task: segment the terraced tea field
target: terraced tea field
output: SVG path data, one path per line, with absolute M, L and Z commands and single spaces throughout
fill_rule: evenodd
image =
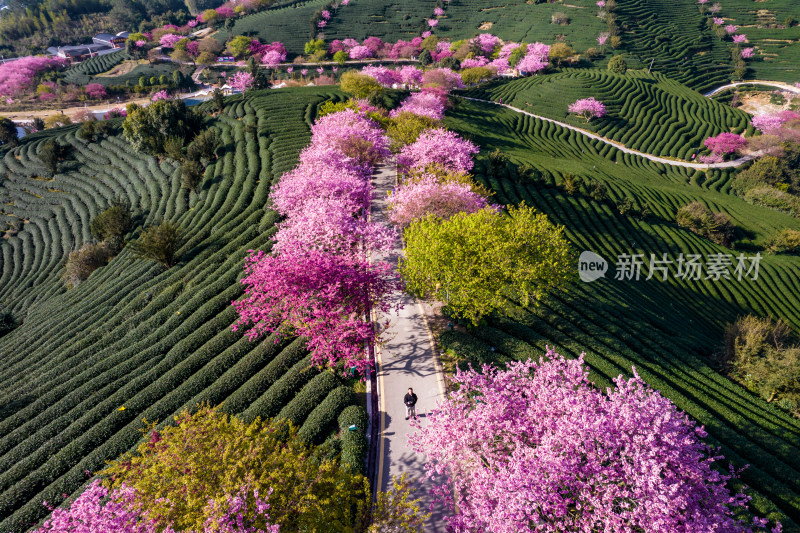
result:
M 754 3 L 748 0 L 726 0 L 723 4 L 722 17 L 729 23 L 738 25 L 741 32 L 748 36 L 748 46 L 756 47 L 756 55 L 754 60 L 748 62 L 749 72 L 748 79 L 775 80 L 793 82 L 800 81 L 800 11 L 796 2 L 789 0 L 769 0 Z M 796 19 L 792 27 L 787 27 L 786 22 L 790 18 Z
M 231 32 L 221 30 L 214 36 L 223 43 L 232 35 L 245 35 L 259 38 L 265 42 L 281 41 L 285 45 L 290 57 L 299 54 L 303 53 L 304 44 L 316 34 L 310 20 L 314 13 L 322 9 L 329 3 L 325 0 L 310 0 L 303 2 L 297 2 L 284 7 L 269 9 L 237 19 Z
M 491 82 L 466 92 L 465 96 L 502 102 L 522 110 L 578 126 L 619 142 L 630 148 L 655 155 L 684 159 L 689 159 L 702 145 L 703 140 L 726 130 L 741 133 L 749 130 L 749 114 L 708 99 L 678 82 L 657 74 L 651 75 L 644 71 L 629 71 L 623 76 L 603 70 L 569 70 L 557 74 Z M 576 99 L 594 96 L 606 105 L 608 112 L 606 116 L 589 122 L 568 113 L 567 107 Z
M 154 77 L 158 78 L 162 75 L 166 75 L 171 80 L 172 72 L 179 68 L 178 64 L 168 62 L 150 64 L 148 63 L 137 65 L 128 73 L 117 76 L 110 76 L 98 75 L 92 76 L 91 82 L 99 83 L 105 86 L 120 85 L 137 85 L 140 77 L 144 76 L 148 79 Z
M 25 322 L 0 340 L 0 527 L 2 531 L 24 531 L 48 514 L 42 500 L 58 504 L 81 487 L 89 476 L 135 445 L 141 437 L 142 419 L 166 421 L 183 408 L 205 400 L 248 418 L 282 416 L 294 421 L 307 441 L 319 443 L 351 423 L 365 428 L 365 410 L 359 406 L 351 383 L 309 367 L 309 357 L 300 339 L 282 343 L 252 342 L 229 328 L 237 316 L 229 303 L 241 295 L 242 262 L 249 249 L 269 249 L 277 218 L 266 206 L 271 185 L 296 163 L 298 151 L 309 142 L 309 126 L 319 103 L 338 94 L 332 88 L 258 92 L 229 99 L 224 114 L 213 122 L 223 140 L 219 159 L 209 167 L 198 193 L 182 189 L 177 164 L 134 152 L 121 136 L 113 136 L 95 145 L 76 139 L 74 126 L 31 136 L 0 161 L 0 199 L 3 221 L 25 220 L 20 232 L 0 242 L 0 303 Z M 186 231 L 187 242 L 179 250 L 180 264 L 164 272 L 153 263 L 135 258 L 127 249 L 73 290 L 65 290 L 59 280 L 66 254 L 89 240 L 89 221 L 117 196 L 129 201 L 136 215 L 132 239 L 141 228 L 162 219 L 178 222 Z M 73 146 L 75 155 L 52 180 L 36 156 L 38 146 L 50 137 Z M 347 432 L 345 445 L 365 449 L 365 434 Z M 341 445 L 333 438 L 334 451 Z
M 85 85 L 94 81 L 93 77 L 99 74 L 109 71 L 115 66 L 130 58 L 124 49 L 106 54 L 94 57 L 79 63 L 69 68 L 66 72 L 64 78 L 67 83 L 71 83 L 79 85 Z
M 479 143 L 485 153 L 499 147 L 515 164 L 530 163 L 542 176 L 541 182 L 520 182 L 513 166 L 499 175 L 489 174 L 486 162 L 475 170 L 479 178 L 494 190 L 500 203 L 528 203 L 566 227 L 566 233 L 578 251 L 591 250 L 608 259 L 612 266 L 606 278 L 586 285 L 578 281 L 537 308 L 520 308 L 511 319 L 494 317 L 471 333 L 444 332 L 442 342 L 474 364 L 542 356 L 545 343 L 555 347 L 558 352 L 575 356 L 585 350 L 596 383 L 602 386 L 634 365 L 643 378 L 706 427 L 712 443 L 720 445 L 722 453 L 738 467 L 749 464 L 741 479 L 750 487 L 755 511 L 783 520 L 785 531 L 797 531 L 800 523 L 800 421 L 723 377 L 711 366 L 710 359 L 720 345 L 725 324 L 746 313 L 784 317 L 796 330 L 800 325 L 799 257 L 769 255 L 762 259 L 758 281 L 688 281 L 645 279 L 624 281 L 612 279 L 618 253 L 644 253 L 666 254 L 674 260 L 681 253 L 752 253 L 778 227 L 800 228 L 798 219 L 751 205 L 728 193 L 730 172 L 700 172 L 648 162 L 554 125 L 487 104 L 464 102 L 447 118 L 447 126 Z M 695 200 L 728 214 L 748 235 L 736 243 L 736 251 L 727 250 L 678 227 L 674 222 L 676 208 Z M 609 200 L 592 200 L 584 189 L 572 196 L 557 186 L 565 172 L 606 184 Z M 645 220 L 619 214 L 614 204 L 625 198 L 648 203 L 653 214 Z

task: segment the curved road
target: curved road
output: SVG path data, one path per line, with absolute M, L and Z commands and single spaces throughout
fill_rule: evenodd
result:
M 463 96 L 461 98 L 505 107 L 519 113 L 544 121 L 556 124 L 562 127 L 572 130 L 588 137 L 611 145 L 625 153 L 636 155 L 655 162 L 671 165 L 697 169 L 725 168 L 736 167 L 744 163 L 753 159 L 754 155 L 747 155 L 731 161 L 707 164 L 703 163 L 698 163 L 656 156 L 629 148 L 619 142 L 611 140 L 584 129 L 553 119 L 531 113 L 514 107 L 509 105 L 487 100 L 480 99 Z
M 754 80 L 749 81 L 735 82 L 723 85 L 714 89 L 709 92 L 704 94 L 705 97 L 710 97 L 717 93 L 729 88 L 742 85 L 763 85 L 777 88 L 800 94 L 800 87 L 781 82 Z

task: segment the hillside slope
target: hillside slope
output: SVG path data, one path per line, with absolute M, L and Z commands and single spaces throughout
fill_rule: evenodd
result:
M 800 421 L 718 374 L 710 360 L 721 344 L 725 324 L 746 313 L 784 317 L 795 329 L 800 328 L 800 304 L 797 299 L 800 257 L 768 256 L 762 259 L 757 280 L 674 280 L 674 274 L 665 282 L 659 274 L 646 281 L 651 253 L 675 261 L 680 253 L 753 255 L 764 238 L 780 227 L 800 228 L 797 218 L 753 206 L 725 192 L 730 174 L 717 171 L 705 173 L 651 163 L 556 126 L 488 104 L 464 102 L 448 117 L 447 126 L 479 143 L 485 153 L 499 147 L 515 164 L 495 175 L 486 163 L 476 169 L 477 176 L 495 191 L 499 203 L 527 202 L 564 227 L 577 252 L 591 250 L 610 262 L 606 278 L 587 285 L 577 280 L 563 293 L 552 295 L 541 307 L 521 308 L 510 318 L 493 317 L 471 333 L 444 332 L 442 342 L 473 364 L 541 356 L 545 345 L 555 346 L 557 352 L 574 356 L 585 350 L 596 384 L 604 386 L 620 373 L 629 374 L 633 365 L 643 378 L 702 424 L 710 433 L 710 439 L 736 467 L 750 465 L 741 478 L 754 491 L 753 509 L 784 521 L 786 531 L 797 531 L 800 516 Z M 727 250 L 675 225 L 676 208 L 696 200 L 730 215 L 752 240 L 738 241 L 736 250 Z M 616 257 L 624 253 L 644 253 L 645 263 L 640 280 L 614 280 Z M 560 186 L 565 173 L 606 184 L 609 199 L 593 200 L 586 185 L 570 196 Z M 653 214 L 644 220 L 619 213 L 615 204 L 631 198 L 636 208 L 647 202 Z M 532 164 L 540 177 L 534 181 L 520 180 L 515 165 Z
M 182 189 L 177 164 L 136 153 L 122 137 L 113 136 L 95 145 L 76 139 L 73 127 L 30 137 L 0 162 L 0 195 L 6 219 L 25 219 L 21 232 L 0 243 L 0 302 L 25 322 L 0 340 L 0 530 L 22 532 L 49 513 L 41 501 L 58 504 L 87 480 L 86 471 L 97 472 L 109 460 L 132 448 L 141 437 L 142 419 L 164 421 L 183 408 L 205 400 L 248 418 L 278 415 L 288 404 L 298 425 L 310 424 L 318 442 L 334 431 L 338 414 L 355 400 L 351 382 L 322 376 L 310 386 L 317 394 L 298 394 L 320 372 L 310 367 L 302 342 L 253 342 L 229 329 L 237 316 L 229 303 L 241 295 L 242 262 L 249 249 L 268 249 L 277 217 L 267 206 L 270 186 L 296 163 L 298 151 L 308 143 L 310 123 L 320 102 L 338 95 L 334 89 L 294 89 L 290 91 L 265 91 L 229 98 L 224 115 L 213 121 L 223 141 L 219 159 L 209 168 L 199 194 Z M 65 290 L 59 279 L 66 253 L 89 240 L 89 221 L 116 197 L 126 198 L 137 215 L 135 232 L 163 218 L 181 224 L 189 241 L 180 249 L 180 263 L 166 272 L 149 261 L 136 259 L 127 249 L 75 289 Z M 65 163 L 53 180 L 41 179 L 45 172 L 35 153 L 48 135 L 74 146 L 75 160 Z

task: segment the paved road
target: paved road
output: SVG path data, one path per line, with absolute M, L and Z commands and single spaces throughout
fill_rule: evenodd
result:
M 699 169 L 722 168 L 736 167 L 748 161 L 752 160 L 755 156 L 749 155 L 743 156 L 735 160 L 710 164 L 698 163 L 661 157 L 631 149 L 620 143 L 606 138 L 589 131 L 563 122 L 525 111 L 509 105 L 487 100 L 461 96 L 461 98 L 505 107 L 514 111 L 537 119 L 556 124 L 563 127 L 577 132 L 590 138 L 609 144 L 626 153 L 636 155 L 652 161 L 670 165 Z
M 729 88 L 742 85 L 765 85 L 800 94 L 800 87 L 782 82 L 767 81 L 757 80 L 752 80 L 748 81 L 736 82 L 720 86 L 709 92 L 703 95 L 707 97 L 710 97 L 717 93 Z
M 423 313 L 416 299 L 405 294 L 399 294 L 395 297 L 405 306 L 399 313 L 377 318 L 389 318 L 390 324 L 382 334 L 383 344 L 377 348 L 377 373 L 380 408 L 380 432 L 378 443 L 377 487 L 381 490 L 391 489 L 392 477 L 404 473 L 421 481 L 421 488 L 415 496 L 422 497 L 426 511 L 431 501 L 427 492 L 434 482 L 424 477 L 424 457 L 406 446 L 410 425 L 405 419 L 405 409 L 402 398 L 411 386 L 418 396 L 417 415 L 423 425 L 427 414 L 444 393 L 443 375 L 435 355 L 431 336 Z M 385 200 L 388 191 L 394 186 L 396 173 L 393 165 L 380 168 L 373 178 L 375 197 L 372 204 L 371 215 L 373 220 L 386 221 Z M 433 533 L 443 533 L 445 529 L 440 511 L 436 511 L 424 531 Z M 399 238 L 395 248 L 385 259 L 396 264 L 402 252 L 402 244 Z

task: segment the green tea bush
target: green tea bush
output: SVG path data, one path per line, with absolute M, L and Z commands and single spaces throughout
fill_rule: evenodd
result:
M 342 386 L 337 388 L 328 395 L 323 402 L 318 405 L 310 414 L 298 432 L 298 437 L 307 442 L 319 444 L 324 440 L 328 432 L 336 421 L 338 414 L 343 411 L 346 407 L 355 403 L 355 394 L 350 386 Z
M 326 370 L 316 376 L 304 386 L 284 408 L 280 412 L 276 418 L 285 418 L 291 421 L 295 425 L 300 427 L 310 412 L 327 396 L 329 392 L 336 388 L 341 382 L 332 371 Z
M 341 462 L 353 468 L 355 471 L 364 473 L 366 469 L 366 457 L 369 449 L 367 437 L 367 430 L 369 423 L 366 408 L 359 406 L 353 405 L 344 409 L 339 416 L 338 420 L 341 442 Z M 354 430 L 349 429 L 353 426 L 355 426 Z

